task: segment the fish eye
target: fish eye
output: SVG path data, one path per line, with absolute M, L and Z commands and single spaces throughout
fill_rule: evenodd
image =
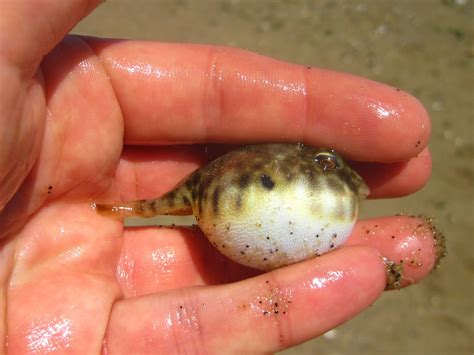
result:
M 330 171 L 334 170 L 339 167 L 339 165 L 336 158 L 332 155 L 327 153 L 318 153 L 314 159 L 317 164 L 322 167 L 323 171 Z

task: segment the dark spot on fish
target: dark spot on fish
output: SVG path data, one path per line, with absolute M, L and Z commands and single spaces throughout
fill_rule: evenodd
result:
M 306 69 L 308 69 L 308 70 L 312 68 L 309 66 L 307 66 Z
M 50 194 L 52 193 L 53 186 L 49 185 L 51 186 L 48 186 L 47 191 L 48 189 L 47 193 Z
M 330 248 L 334 248 L 334 244 L 332 244 L 331 243 Z
M 150 204 L 150 208 L 155 211 L 158 211 L 160 208 L 160 199 L 154 199 Z M 138 208 L 140 212 L 144 212 L 145 209 L 144 208 L 143 204 L 141 203 Z
M 247 248 L 249 248 L 249 245 L 244 246 Z
M 241 254 L 244 255 L 245 255 L 245 252 L 244 251 L 240 251 Z
M 315 234 L 317 235 L 314 237 L 319 238 L 319 234 Z
M 193 186 L 197 186 L 202 179 L 201 178 L 201 173 L 199 170 L 193 173 L 192 174 L 190 178 L 191 181 Z
M 183 196 L 182 200 L 184 205 L 186 206 L 190 206 L 190 202 L 188 197 L 187 196 Z
M 191 178 L 187 180 L 185 184 L 185 187 L 190 191 L 194 190 L 193 189 L 193 181 Z
M 263 258 L 263 261 L 267 261 L 267 258 Z
M 176 191 L 172 190 L 174 191 L 171 191 L 166 194 L 166 199 L 167 197 L 168 201 L 173 200 L 174 200 L 174 199 L 176 195 Z
M 293 235 L 293 232 L 290 232 L 290 235 Z
M 236 204 L 236 209 L 239 210 L 241 209 L 242 203 L 242 196 L 240 193 L 237 197 Z
M 395 239 L 395 236 L 393 235 L 390 237 L 393 239 Z
M 197 187 L 197 194 L 198 194 L 197 198 L 201 200 L 206 198 L 205 193 L 207 193 L 208 189 L 210 189 L 212 185 L 214 176 L 211 174 L 206 174 L 208 175 L 203 175 L 199 180 L 195 181 L 194 186 Z M 197 173 L 193 178 L 193 179 L 197 177 Z
M 218 185 L 213 192 L 212 201 L 214 214 L 218 214 L 219 209 L 219 205 L 220 189 Z
M 245 173 L 241 175 L 239 179 L 239 187 L 242 189 L 246 188 L 249 184 L 251 179 L 251 177 L 250 173 Z
M 261 178 L 260 176 L 261 182 L 264 188 L 268 190 L 272 190 L 274 188 L 275 184 L 275 183 L 269 175 L 263 174 L 262 173 Z
M 203 207 L 203 206 L 206 202 L 208 198 L 208 188 L 205 186 L 209 186 L 209 182 L 207 179 L 204 184 L 201 184 L 200 189 L 199 187 L 197 195 L 198 203 L 198 209 L 200 214 L 202 213 Z
M 337 238 L 337 234 L 335 232 L 332 236 L 333 239 L 336 239 Z
M 268 240 L 271 238 L 268 236 L 265 238 Z

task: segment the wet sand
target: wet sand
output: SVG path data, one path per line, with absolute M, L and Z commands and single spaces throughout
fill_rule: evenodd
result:
M 435 216 L 447 237 L 448 255 L 440 269 L 418 285 L 399 291 L 388 292 L 372 307 L 354 319 L 323 336 L 281 353 L 286 354 L 472 354 L 474 350 L 473 278 L 474 262 L 473 224 L 474 214 L 473 168 L 474 58 L 474 0 L 331 1 L 241 1 L 185 0 L 167 1 L 108 1 L 74 29 L 75 33 L 108 37 L 217 44 L 240 47 L 292 62 L 339 70 L 381 81 L 413 93 L 422 101 L 430 113 L 433 121 L 433 133 L 430 145 L 434 158 L 433 177 L 424 189 L 412 196 L 393 200 L 371 201 L 366 204 L 364 215 L 369 216 L 402 212 Z

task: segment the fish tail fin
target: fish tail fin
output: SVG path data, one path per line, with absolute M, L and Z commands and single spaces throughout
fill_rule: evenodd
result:
M 145 206 L 144 201 L 140 201 L 125 202 L 109 203 L 111 204 L 103 203 L 95 203 L 91 206 L 95 211 L 101 215 L 117 218 L 136 217 L 150 217 L 155 214 L 149 213 L 151 212 L 149 208 L 144 208 Z

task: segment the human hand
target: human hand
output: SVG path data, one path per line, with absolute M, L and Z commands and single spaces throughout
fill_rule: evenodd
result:
M 413 193 L 427 181 L 432 164 L 426 146 L 431 128 L 426 112 L 415 99 L 390 87 L 348 75 L 283 63 L 240 50 L 205 46 L 115 41 L 76 37 L 60 38 L 96 5 L 78 0 L 39 6 L 36 2 L 6 2 L 1 21 L 0 85 L 5 89 L 0 98 L 1 151 L 0 163 L 0 234 L 2 238 L 2 345 L 12 353 L 54 351 L 88 353 L 104 351 L 108 353 L 231 352 L 270 352 L 297 344 L 333 328 L 372 304 L 385 289 L 386 277 L 382 256 L 405 264 L 403 286 L 418 281 L 434 267 L 436 253 L 432 229 L 424 220 L 410 217 L 388 217 L 359 222 L 346 247 L 321 257 L 261 275 L 224 259 L 196 230 L 147 228 L 123 229 L 121 223 L 96 215 L 89 206 L 92 200 L 128 200 L 158 196 L 205 161 L 205 149 L 199 144 L 292 141 L 335 148 L 346 157 L 360 162 L 355 165 L 371 187 L 371 197 L 392 197 Z M 33 18 L 27 27 L 18 32 L 17 18 Z

